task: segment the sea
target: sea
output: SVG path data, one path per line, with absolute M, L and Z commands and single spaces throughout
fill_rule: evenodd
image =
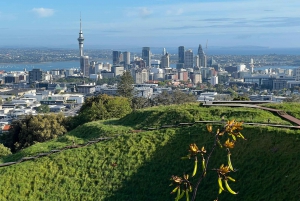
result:
M 12 72 L 13 71 L 25 71 L 23 70 L 29 71 L 35 68 L 42 69 L 40 70 L 46 71 L 50 71 L 56 69 L 79 69 L 79 61 L 66 61 L 64 62 L 54 62 L 34 63 L 16 63 L 0 64 L 0 71 Z M 298 68 L 298 66 L 261 66 L 259 67 L 254 67 L 254 70 L 263 70 L 272 68 L 273 69 L 279 68 L 282 69 L 291 69 Z M 100 62 L 104 63 L 108 63 L 111 61 L 105 60 L 101 61 L 97 61 Z M 171 64 L 170 68 L 176 68 L 176 64 Z

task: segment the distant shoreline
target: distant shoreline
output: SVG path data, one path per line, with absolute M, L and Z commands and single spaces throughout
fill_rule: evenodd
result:
M 64 61 L 53 61 L 39 62 L 14 62 L 4 63 L 0 62 L 0 65 L 11 64 L 44 64 L 58 62 L 75 62 L 78 60 L 68 60 Z M 78 61 L 79 63 L 79 60 Z

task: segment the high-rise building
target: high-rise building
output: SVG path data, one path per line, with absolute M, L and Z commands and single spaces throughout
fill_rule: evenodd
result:
M 164 56 L 167 52 L 166 53 L 166 48 L 163 48 L 162 55 Z
M 90 74 L 90 70 L 89 57 L 87 56 L 81 56 L 80 59 L 80 69 L 83 74 L 83 76 L 84 76 L 88 77 Z
M 29 71 L 29 83 L 38 82 L 40 82 L 44 80 L 45 78 L 45 73 L 40 69 L 31 69 L 33 70 Z
M 203 67 L 207 67 L 207 65 L 206 56 L 202 48 L 201 44 L 199 44 L 198 51 L 200 66 Z
M 199 55 L 196 55 L 194 58 L 194 67 L 200 67 L 200 64 Z
M 193 68 L 193 52 L 190 48 L 189 50 L 185 51 L 184 66 L 186 68 Z
M 120 58 L 121 52 L 119 51 L 114 51 L 112 52 L 113 56 L 112 54 L 113 60 L 113 65 L 119 65 L 120 63 Z
M 161 57 L 161 63 L 160 61 L 161 66 L 159 67 L 164 68 L 168 68 L 170 65 L 170 57 L 168 53 L 165 54 L 165 55 Z
M 123 52 L 124 67 L 126 70 L 128 67 L 129 64 L 130 66 L 130 52 L 124 51 L 126 52 Z
M 151 56 L 150 47 L 143 47 L 142 52 L 142 58 L 145 62 L 146 63 L 146 67 L 150 67 L 151 65 Z
M 185 50 L 184 46 L 179 46 L 178 49 L 178 63 L 185 63 Z
M 78 41 L 79 43 L 79 50 L 80 54 L 79 55 L 80 57 L 84 55 L 83 52 L 83 45 L 84 39 L 82 30 L 81 21 L 81 16 L 80 19 L 80 29 Z

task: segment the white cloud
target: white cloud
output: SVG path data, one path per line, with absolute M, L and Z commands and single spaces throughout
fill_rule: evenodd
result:
M 49 17 L 53 15 L 55 11 L 53 9 L 43 8 L 33 8 L 32 11 L 33 12 L 39 17 Z
M 176 16 L 181 15 L 183 14 L 183 9 L 181 8 L 179 8 L 175 10 L 168 10 L 166 11 L 166 15 L 178 15 Z
M 140 17 L 145 18 L 151 15 L 152 13 L 153 12 L 149 9 L 145 7 L 141 7 L 143 8 L 139 8 L 139 15 Z

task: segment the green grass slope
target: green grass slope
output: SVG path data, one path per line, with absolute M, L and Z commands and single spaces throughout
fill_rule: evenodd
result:
M 184 172 L 191 173 L 193 168 L 193 161 L 181 160 L 180 157 L 187 155 L 188 144 L 194 142 L 201 146 L 211 147 L 213 140 L 211 135 L 207 133 L 205 126 L 200 124 L 188 127 L 133 133 L 129 130 L 162 123 L 167 116 L 168 110 L 172 111 L 176 106 L 155 108 L 136 112 L 120 120 L 92 122 L 79 127 L 65 136 L 49 142 L 38 144 L 23 150 L 23 155 L 30 154 L 35 154 L 38 149 L 45 151 L 54 148 L 58 148 L 71 144 L 74 137 L 77 143 L 82 143 L 94 138 L 104 136 L 116 136 L 112 140 L 100 142 L 86 147 L 68 150 L 45 157 L 11 166 L 0 168 L 0 200 L 100 200 L 107 201 L 116 200 L 121 201 L 156 200 L 173 200 L 174 196 L 170 195 L 171 187 L 169 187 L 171 175 L 180 175 Z M 219 196 L 219 200 L 250 200 L 299 200 L 300 192 L 299 162 L 300 160 L 299 131 L 264 127 L 255 127 L 245 126 L 243 133 L 249 140 L 240 142 L 232 152 L 232 158 L 233 164 L 239 171 L 230 175 L 239 181 L 230 185 L 234 190 L 239 191 L 239 195 L 232 195 L 228 193 L 223 193 Z M 210 171 L 198 191 L 198 200 L 212 200 L 216 198 L 218 190 L 217 175 L 214 171 Z M 226 162 L 226 152 L 218 148 L 213 155 L 209 169 L 215 168 Z M 199 117 L 206 118 L 207 114 L 212 113 L 210 108 L 201 108 Z M 189 114 L 193 113 L 193 106 L 185 105 L 176 109 L 181 110 L 188 110 Z M 199 114 L 198 108 L 194 107 L 194 113 Z M 190 118 L 188 114 L 180 118 Z M 181 121 L 178 116 L 175 121 Z M 240 108 L 241 114 L 244 109 Z M 161 113 L 164 109 L 166 113 Z M 275 118 L 270 113 L 270 117 Z
M 199 107 L 198 104 L 186 104 L 180 106 L 176 105 L 168 106 L 154 107 L 143 110 L 139 110 L 135 111 L 121 119 L 118 123 L 122 125 L 131 126 L 138 128 L 143 128 L 151 126 L 153 127 L 157 127 L 168 124 L 177 124 L 181 122 L 191 122 L 203 120 L 204 121 L 220 121 L 224 116 L 224 119 L 234 119 L 238 121 L 248 122 L 263 123 L 268 123 L 268 118 L 273 123 L 281 124 L 286 125 L 291 125 L 291 123 L 282 119 L 279 117 L 268 111 L 251 108 L 227 107 Z
M 284 111 L 289 114 L 299 119 L 300 119 L 300 103 L 295 102 L 293 103 L 272 103 L 264 104 L 262 105 L 270 108 L 278 109 Z

